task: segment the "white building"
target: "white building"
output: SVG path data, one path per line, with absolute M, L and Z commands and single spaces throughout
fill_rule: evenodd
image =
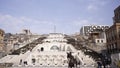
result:
M 106 42 L 106 36 L 105 32 L 102 32 L 100 33 L 98 38 L 95 38 L 95 43 L 98 44 L 105 44 Z
M 28 29 L 23 29 L 20 33 L 20 34 L 31 35 L 32 35 L 31 31 Z

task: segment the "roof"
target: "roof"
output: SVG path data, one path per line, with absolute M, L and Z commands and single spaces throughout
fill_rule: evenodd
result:
M 113 11 L 115 12 L 120 11 L 120 5 Z
M 0 30 L 1 31 L 4 33 L 4 31 L 5 30 L 1 29 Z

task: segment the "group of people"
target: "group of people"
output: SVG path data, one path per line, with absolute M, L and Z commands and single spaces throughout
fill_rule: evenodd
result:
M 99 60 L 97 62 L 97 68 L 107 68 L 109 67 L 106 67 L 110 65 L 104 62 L 106 61 L 100 59 L 99 57 Z
M 71 68 L 76 67 L 77 68 L 77 65 L 80 65 L 80 61 L 79 63 L 74 56 L 73 57 L 71 52 L 69 53 L 67 53 L 68 64 L 68 68 Z
M 24 65 L 28 65 L 26 60 L 25 62 L 24 60 L 24 63 L 22 59 L 20 59 L 20 63 L 18 64 L 22 65 L 23 62 Z

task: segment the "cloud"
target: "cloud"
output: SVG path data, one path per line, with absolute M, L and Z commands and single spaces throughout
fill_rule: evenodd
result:
M 77 20 L 73 22 L 75 26 L 79 26 L 90 25 L 98 25 L 100 23 L 96 23 L 91 21 L 87 19 L 79 19 L 81 20 Z
M 97 10 L 98 6 L 97 8 L 95 5 L 89 4 L 91 5 L 88 5 L 87 9 L 90 10 Z
M 89 11 L 93 10 L 93 11 L 97 10 L 102 7 L 108 4 L 109 1 L 107 0 L 90 0 L 90 1 L 87 6 L 87 10 L 91 10 Z
M 15 33 L 25 28 L 32 29 L 34 31 L 38 30 L 39 29 L 41 28 L 39 27 L 45 27 L 43 28 L 49 29 L 48 25 L 49 26 L 54 24 L 54 23 L 50 21 L 38 20 L 26 17 L 22 16 L 23 17 L 17 17 L 10 15 L 7 14 L 3 15 L 5 14 L 0 14 L 0 27 L 4 29 L 5 31 Z M 38 31 L 43 31 L 43 29 L 42 29 Z

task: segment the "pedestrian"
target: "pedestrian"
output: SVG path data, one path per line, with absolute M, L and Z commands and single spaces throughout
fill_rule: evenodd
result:
M 102 64 L 101 61 L 99 61 L 97 62 L 98 66 L 97 68 L 102 68 Z
M 20 59 L 20 64 L 19 62 L 20 66 L 22 63 L 22 59 Z
M 77 61 L 75 57 L 74 60 L 74 66 L 77 68 Z
M 73 68 L 74 66 L 74 60 L 75 59 L 71 58 L 68 64 L 68 68 Z
M 24 60 L 24 65 L 28 65 L 26 60 L 25 62 Z

